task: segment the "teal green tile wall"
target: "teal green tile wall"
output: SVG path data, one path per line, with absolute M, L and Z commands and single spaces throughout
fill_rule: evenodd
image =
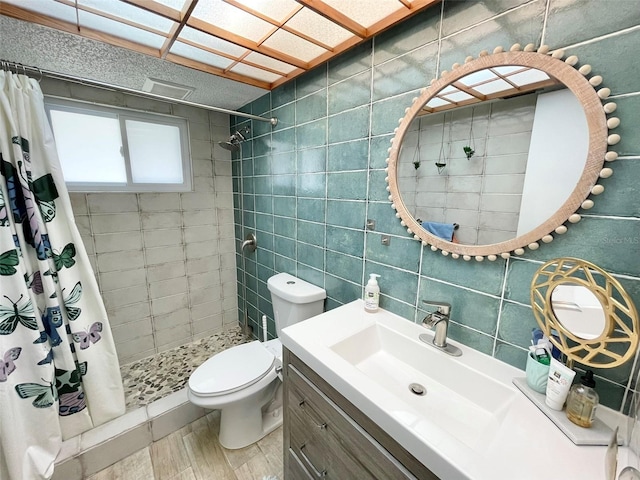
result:
M 331 309 L 362 296 L 362 285 L 370 273 L 381 274 L 381 306 L 412 321 L 420 321 L 426 313 L 422 299 L 449 301 L 453 306 L 450 336 L 469 346 L 523 369 L 531 328 L 536 325 L 529 303 L 529 283 L 542 262 L 561 256 L 576 256 L 592 262 L 616 275 L 640 305 L 640 131 L 640 81 L 633 59 L 640 46 L 640 11 L 635 0 L 505 0 L 445 1 L 245 106 L 241 111 L 278 117 L 280 122 L 275 128 L 251 121 L 252 137 L 233 161 L 235 207 L 242 198 L 244 213 L 235 212 L 237 240 L 255 230 L 260 248 L 246 259 L 242 273 L 242 256 L 237 255 L 240 318 L 245 304 L 255 333 L 261 336 L 261 315 L 269 316 L 268 337 L 275 336 L 272 308 L 266 282 L 270 275 L 285 271 L 327 289 L 326 308 Z M 478 263 L 452 259 L 426 249 L 407 235 L 390 206 L 385 188 L 385 159 L 393 131 L 413 97 L 437 74 L 470 55 L 519 42 L 567 49 L 604 76 L 621 120 L 620 160 L 613 164 L 614 175 L 602 182 L 606 190 L 591 210 L 581 212 L 585 218 L 557 240 L 519 258 Z M 597 371 L 603 404 L 621 409 L 635 377 L 632 362 L 620 368 Z M 249 124 L 243 118 L 232 118 L 232 129 Z M 365 229 L 367 219 L 376 220 L 375 231 Z M 391 237 L 390 246 L 381 245 L 382 234 Z

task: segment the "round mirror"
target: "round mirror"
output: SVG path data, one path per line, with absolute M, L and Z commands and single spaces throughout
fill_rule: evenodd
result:
M 633 357 L 638 345 L 638 314 L 631 298 L 618 281 L 605 271 L 590 262 L 573 258 L 558 258 L 543 264 L 534 275 L 531 285 L 531 304 L 537 323 L 553 344 L 563 352 L 567 359 L 595 368 L 611 368 L 621 365 Z
M 579 338 L 590 340 L 601 336 L 605 330 L 606 323 L 605 319 L 604 310 L 600 302 L 594 293 L 584 286 L 569 284 L 562 284 L 555 287 L 551 294 L 551 307 L 560 324 Z
M 575 70 L 578 59 L 574 56 L 562 61 L 563 51 L 548 55 L 542 46 L 539 51 L 513 51 L 482 55 L 446 72 L 416 99 L 400 123 L 390 149 L 388 176 L 390 198 L 403 224 L 416 240 L 454 258 L 495 260 L 498 255 L 523 254 L 526 247 L 533 249 L 566 231 L 565 222 L 579 222 L 578 208 L 590 208 L 594 203 L 586 198 L 603 190 L 596 181 L 611 174 L 610 168 L 603 169 L 603 161 L 617 158 L 616 152 L 607 152 L 607 144 L 618 143 L 618 135 L 608 136 L 608 127 L 614 128 L 620 123 L 614 118 L 607 119 L 604 111 L 615 111 L 615 105 L 610 103 L 603 107 L 600 101 L 608 95 L 608 89 L 595 90 L 602 80 L 598 75 L 588 78 L 591 68 L 587 65 Z

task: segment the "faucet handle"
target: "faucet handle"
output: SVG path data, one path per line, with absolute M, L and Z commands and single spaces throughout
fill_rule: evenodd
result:
M 451 304 L 450 304 L 446 302 L 426 300 L 421 300 L 424 304 L 437 307 L 437 313 L 447 316 L 450 314 L 451 308 Z

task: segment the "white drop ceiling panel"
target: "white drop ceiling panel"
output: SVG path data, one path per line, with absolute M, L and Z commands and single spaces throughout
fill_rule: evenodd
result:
M 192 42 L 204 47 L 224 53 L 235 58 L 239 58 L 247 53 L 247 49 L 230 42 L 189 27 L 185 26 L 180 33 L 177 40 L 188 40 L 184 43 Z
M 519 86 L 527 85 L 551 79 L 547 74 L 539 70 L 535 69 L 529 69 L 519 73 L 507 77 L 509 81 Z
M 335 47 L 347 40 L 352 36 L 351 32 L 339 26 L 322 16 L 308 9 L 302 9 L 287 22 L 286 26 L 289 27 L 330 47 Z
M 449 85 L 442 89 L 439 93 L 439 95 L 445 95 L 450 93 L 459 91 L 459 89 L 452 85 Z
M 74 7 L 63 4 L 53 0 L 1 0 L 5 3 L 17 6 L 27 10 L 40 13 L 57 20 L 61 20 L 76 24 L 76 11 Z
M 327 52 L 327 50 L 302 38 L 281 29 L 279 29 L 264 42 L 263 45 L 288 55 L 297 57 L 305 62 L 310 62 L 315 58 Z
M 240 4 L 246 7 L 262 14 L 279 23 L 283 23 L 293 13 L 300 9 L 301 5 L 294 0 L 235 0 Z
M 324 0 L 325 3 L 344 14 L 364 27 L 369 27 L 388 16 L 403 8 L 405 8 L 402 3 L 397 0 L 376 0 L 372 2 L 371 0 Z
M 78 20 L 81 27 L 108 33 L 117 37 L 145 46 L 160 49 L 167 38 L 156 34 L 101 16 L 80 10 L 78 13 Z
M 456 103 L 460 102 L 474 98 L 473 96 L 465 92 L 459 91 L 458 92 L 449 94 L 449 95 L 444 96 L 444 98 L 454 103 Z
M 188 0 L 155 0 L 155 2 L 169 7 L 179 11 L 181 11 L 185 4 Z M 148 1 L 145 3 L 149 4 L 152 4 L 152 1 Z
M 97 0 L 0 0 L 0 14 L 70 33 L 211 73 L 211 65 L 224 69 L 214 74 L 264 89 L 272 89 L 411 16 L 437 4 L 440 0 L 412 0 L 408 8 L 409 0 Z M 178 57 L 189 58 L 188 63 Z
M 484 95 L 488 95 L 494 93 L 509 90 L 513 86 L 504 80 L 500 79 L 497 79 L 490 82 L 485 83 L 475 86 L 474 89 Z
M 240 63 L 233 67 L 230 71 L 241 75 L 245 75 L 255 79 L 271 83 L 278 79 L 281 75 L 276 74 L 257 68 L 244 64 Z
M 434 97 L 425 105 L 430 108 L 435 108 L 444 106 L 448 106 L 452 103 L 438 97 Z
M 170 53 L 203 63 L 204 64 L 224 69 L 232 64 L 232 60 L 191 46 L 181 42 L 176 41 L 170 50 Z
M 287 75 L 296 69 L 296 67 L 286 63 L 261 54 L 255 52 L 251 52 L 250 54 L 245 57 L 244 61 L 255 64 L 259 65 L 266 68 L 274 71 L 279 72 L 283 75 Z
M 469 86 L 476 85 L 487 81 L 494 80 L 499 77 L 489 69 L 485 69 L 468 75 L 457 81 L 464 85 Z
M 131 5 L 125 3 L 109 2 L 102 0 L 78 0 L 79 7 L 87 7 L 95 11 L 93 13 L 102 12 L 110 16 L 151 28 L 167 34 L 176 23 L 161 16 Z
M 507 75 L 523 70 L 524 66 L 501 66 L 497 67 L 493 67 L 492 70 L 496 73 L 500 75 Z
M 227 31 L 236 35 L 244 37 L 254 42 L 259 42 L 273 30 L 274 26 L 267 22 L 261 19 L 227 3 L 222 0 L 200 0 L 197 4 L 192 14 L 192 17 L 203 21 L 209 24 Z

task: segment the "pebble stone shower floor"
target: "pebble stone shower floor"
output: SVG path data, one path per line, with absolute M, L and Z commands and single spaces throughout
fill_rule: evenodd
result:
M 236 327 L 170 350 L 121 366 L 121 372 L 125 393 L 127 411 L 147 405 L 185 387 L 192 372 L 206 360 L 214 354 L 233 346 L 247 342 L 247 338 L 243 335 L 240 327 Z

